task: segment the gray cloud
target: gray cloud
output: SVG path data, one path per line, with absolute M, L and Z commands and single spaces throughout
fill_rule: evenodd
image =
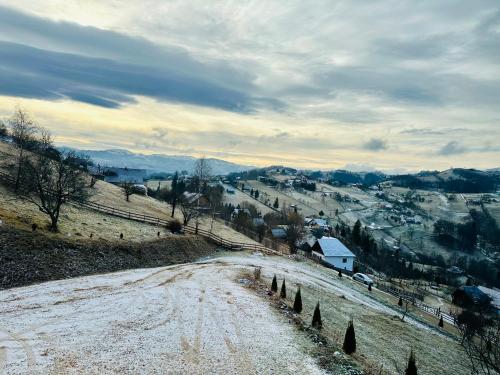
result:
M 450 134 L 454 132 L 463 132 L 468 130 L 467 128 L 459 127 L 455 128 L 445 128 L 441 129 L 423 128 L 413 128 L 405 129 L 400 131 L 399 134 L 403 134 L 418 135 L 424 136 L 443 135 Z
M 372 151 L 379 151 L 388 149 L 388 146 L 386 141 L 382 139 L 376 138 L 371 138 L 371 139 L 363 144 L 361 148 Z
M 225 109 L 230 111 L 249 112 L 255 108 L 251 98 L 246 93 L 226 88 L 202 79 L 165 70 L 144 66 L 122 63 L 111 60 L 99 59 L 70 54 L 52 52 L 0 41 L 0 94 L 53 100 L 54 99 L 69 98 L 78 101 L 111 108 L 119 107 L 123 104 L 134 102 L 133 95 L 151 96 L 159 100 L 188 103 Z
M 451 155 L 462 154 L 468 152 L 468 149 L 457 141 L 450 141 L 441 148 L 438 152 L 438 154 L 443 155 Z
M 115 108 L 134 102 L 133 95 L 143 95 L 161 100 L 186 103 L 245 113 L 253 112 L 258 108 L 267 107 L 278 110 L 284 106 L 278 99 L 252 96 L 253 78 L 249 73 L 238 70 L 223 62 L 200 63 L 179 48 L 167 48 L 155 45 L 143 39 L 130 37 L 114 32 L 63 22 L 59 23 L 28 15 L 0 6 L 0 94 L 23 97 L 53 100 L 64 98 L 110 108 Z M 22 41 L 26 44 L 13 43 L 5 40 Z M 46 48 L 33 48 L 31 44 L 41 45 Z

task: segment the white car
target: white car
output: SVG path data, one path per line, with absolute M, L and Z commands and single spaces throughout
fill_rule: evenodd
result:
M 351 277 L 355 280 L 363 283 L 367 285 L 372 285 L 374 284 L 373 280 L 366 275 L 362 273 L 356 273 Z

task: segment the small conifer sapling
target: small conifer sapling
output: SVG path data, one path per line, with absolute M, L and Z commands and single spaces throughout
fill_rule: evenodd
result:
M 299 287 L 296 293 L 294 302 L 293 309 L 296 313 L 300 314 L 302 310 L 302 305 L 301 292 L 300 287 Z
M 320 306 L 319 302 L 318 302 L 315 308 L 313 315 L 312 321 L 312 325 L 314 328 L 321 329 L 322 327 L 322 321 L 321 317 Z
M 345 353 L 350 355 L 356 351 L 356 343 L 355 332 L 353 323 L 352 319 L 351 319 L 348 324 L 346 331 L 343 345 L 343 349 Z
M 405 375 L 417 375 L 417 370 L 415 356 L 413 350 L 411 350 L 409 359 L 408 360 L 408 364 L 405 373 Z
M 275 274 L 272 281 L 271 290 L 272 292 L 276 293 L 278 289 L 276 276 Z
M 285 278 L 282 283 L 281 289 L 280 292 L 280 297 L 284 299 L 286 298 L 286 289 Z

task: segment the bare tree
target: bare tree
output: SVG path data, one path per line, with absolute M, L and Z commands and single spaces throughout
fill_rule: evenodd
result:
M 134 183 L 130 181 L 126 181 L 121 184 L 125 198 L 128 203 L 130 199 L 130 196 L 134 194 L 135 190 L 134 189 Z
M 181 197 L 180 202 L 180 207 L 183 217 L 183 224 L 187 226 L 191 219 L 196 218 L 198 218 L 199 215 L 196 202 L 191 202 L 187 199 L 185 197 Z
M 287 215 L 287 242 L 289 246 L 292 253 L 295 253 L 297 248 L 297 241 L 299 241 L 303 238 L 304 234 L 304 221 L 303 217 L 299 214 L 294 212 L 292 212 Z
M 500 321 L 498 317 L 488 318 L 483 312 L 475 313 L 467 311 L 458 316 L 459 327 L 463 335 L 461 344 L 469 360 L 471 374 L 496 374 L 500 373 Z
M 23 167 L 26 163 L 26 157 L 27 151 L 33 148 L 36 143 L 36 136 L 39 130 L 38 126 L 34 122 L 26 111 L 19 107 L 18 107 L 12 117 L 8 121 L 9 127 L 10 125 L 12 139 L 18 150 L 16 166 L 14 173 L 15 187 L 16 193 L 19 190 L 23 172 Z
M 206 182 L 210 179 L 212 171 L 207 159 L 203 156 L 197 160 L 195 166 L 194 175 L 196 186 L 196 192 L 201 192 L 201 189 Z
M 24 173 L 26 178 L 20 179 L 20 191 L 23 197 L 37 206 L 39 210 L 49 216 L 51 221 L 50 231 L 58 231 L 58 223 L 61 207 L 69 201 L 75 201 L 84 202 L 89 198 L 87 176 L 83 167 L 77 163 L 80 160 L 74 152 L 68 152 L 60 153 L 54 150 L 50 136 L 47 132 L 41 131 L 41 137 L 37 140 L 38 144 L 37 152 L 29 157 L 24 159 L 23 164 Z
M 6 137 L 8 134 L 7 128 L 5 124 L 4 123 L 0 121 L 0 139 Z

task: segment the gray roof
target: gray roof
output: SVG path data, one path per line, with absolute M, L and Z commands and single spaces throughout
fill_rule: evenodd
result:
M 323 253 L 327 257 L 333 256 L 346 257 L 355 257 L 355 255 L 341 242 L 336 238 L 332 237 L 323 237 L 317 241 Z
M 263 218 L 253 218 L 253 223 L 255 226 L 264 225 L 265 225 L 265 220 L 264 222 Z
M 271 229 L 271 230 L 273 237 L 278 238 L 285 238 L 287 235 L 286 231 L 282 228 L 273 228 L 275 229 Z

